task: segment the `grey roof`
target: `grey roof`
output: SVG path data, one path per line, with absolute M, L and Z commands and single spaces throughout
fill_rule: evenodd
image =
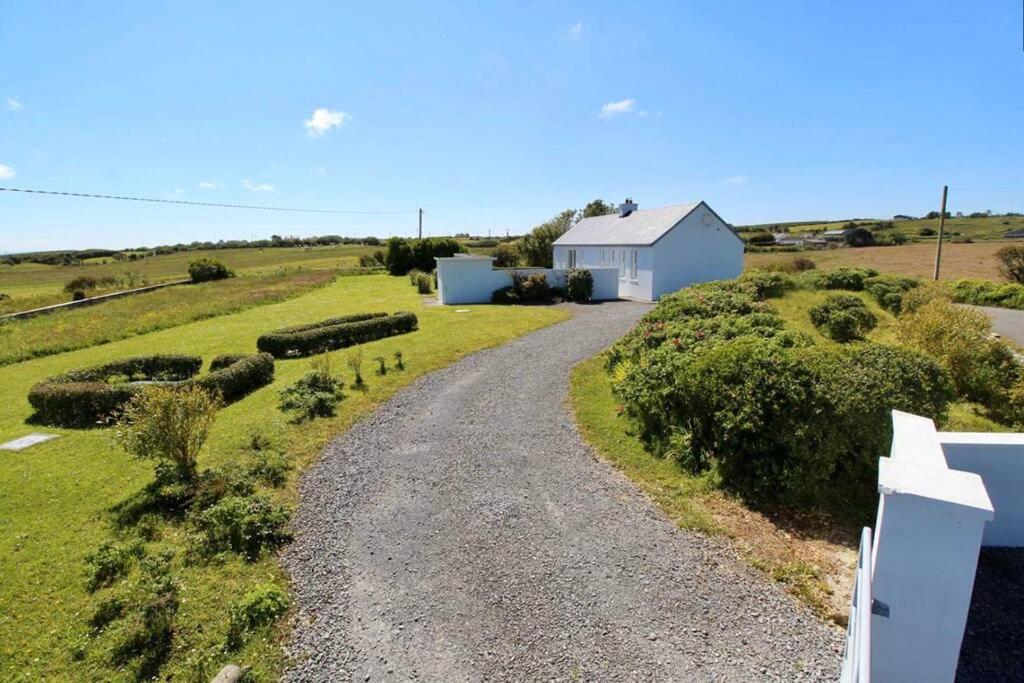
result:
M 590 245 L 649 245 L 654 243 L 695 209 L 704 202 L 697 202 L 644 210 L 638 210 L 623 218 L 616 213 L 603 216 L 592 217 L 581 220 L 555 241 L 555 245 L 585 246 Z

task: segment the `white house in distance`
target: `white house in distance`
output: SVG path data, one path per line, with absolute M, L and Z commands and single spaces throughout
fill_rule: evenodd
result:
M 616 268 L 618 272 L 618 296 L 650 301 L 689 285 L 708 281 L 735 278 L 742 273 L 744 246 L 742 239 L 704 202 L 641 210 L 628 198 L 616 214 L 584 218 L 555 241 L 553 258 L 555 269 L 578 268 Z

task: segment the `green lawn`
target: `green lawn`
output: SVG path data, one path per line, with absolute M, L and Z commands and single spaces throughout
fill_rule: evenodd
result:
M 737 230 L 745 237 L 752 235 L 754 230 L 769 229 L 789 232 L 794 234 L 813 233 L 843 228 L 847 222 L 852 222 L 867 226 L 878 236 L 896 233 L 903 234 L 912 239 L 934 239 L 934 237 L 921 237 L 919 233 L 923 230 L 938 231 L 939 219 L 903 220 L 893 221 L 893 227 L 879 230 L 874 227 L 881 219 L 859 220 L 849 221 L 845 220 L 826 222 L 786 223 L 737 226 Z M 1007 232 L 1024 228 L 1024 216 L 996 216 L 971 218 L 954 216 L 946 219 L 944 228 L 945 234 L 953 238 L 969 238 L 975 240 L 999 239 Z
M 72 266 L 55 266 L 33 263 L 22 263 L 15 266 L 0 265 L 0 292 L 11 296 L 9 300 L 0 302 L 0 313 L 21 310 L 70 300 L 70 296 L 62 291 L 65 283 L 77 277 L 86 276 L 97 278 L 121 276 L 128 272 L 151 284 L 188 277 L 188 264 L 195 259 L 206 257 L 220 260 L 240 274 L 268 273 L 284 267 L 301 266 L 310 269 L 334 269 L 357 266 L 360 255 L 370 254 L 381 248 L 359 245 L 337 245 L 308 248 L 297 247 L 260 249 L 252 248 L 189 251 L 148 257 L 133 262 L 118 262 L 110 258 L 91 259 L 84 264 Z
M 281 301 L 332 281 L 335 275 L 330 271 L 315 271 L 291 269 L 270 274 L 245 276 L 193 285 L 176 286 L 110 301 L 93 306 L 81 307 L 0 324 L 0 366 L 24 360 L 83 348 L 270 303 Z
M 0 452 L 0 679 L 5 681 L 66 680 L 122 680 L 130 674 L 110 667 L 107 640 L 89 638 L 86 623 L 96 601 L 85 592 L 84 556 L 113 534 L 110 509 L 142 489 L 153 478 L 150 464 L 135 461 L 111 445 L 108 430 L 71 430 L 31 427 L 25 423 L 31 412 L 25 396 L 32 384 L 49 375 L 126 356 L 164 352 L 201 354 L 206 362 L 221 352 L 254 352 L 257 335 L 270 329 L 354 312 L 412 310 L 420 317 L 420 331 L 363 345 L 367 391 L 348 391 L 336 417 L 297 426 L 285 423 L 276 407 L 278 390 L 305 373 L 310 359 L 277 361 L 275 383 L 222 410 L 199 462 L 202 468 L 237 459 L 252 429 L 279 425 L 298 469 L 312 461 L 326 442 L 419 375 L 444 366 L 473 351 L 491 346 L 563 319 L 568 314 L 556 308 L 475 306 L 461 314 L 451 307 L 426 307 L 406 279 L 381 276 L 346 277 L 296 298 L 101 345 L 0 368 L 0 437 L 3 441 L 36 430 L 61 434 L 61 438 L 18 453 Z M 266 580 L 284 580 L 272 557 L 250 564 L 236 558 L 217 564 L 184 565 L 180 551 L 173 567 L 182 584 L 174 650 L 161 676 L 177 680 L 208 679 L 227 659 L 253 665 L 257 680 L 272 680 L 282 668 L 281 629 L 252 640 L 238 654 L 221 655 L 230 605 L 255 584 Z M 402 350 L 408 370 L 379 377 L 372 373 L 372 358 Z M 163 529 L 162 546 L 180 548 L 185 531 L 172 525 Z M 293 471 L 287 487 L 270 493 L 285 502 L 295 502 L 297 471 Z M 337 351 L 335 367 L 343 369 L 347 351 Z M 84 660 L 75 662 L 71 654 L 75 647 L 84 647 Z

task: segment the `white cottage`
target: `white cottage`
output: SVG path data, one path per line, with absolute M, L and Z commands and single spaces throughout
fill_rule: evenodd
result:
M 582 219 L 555 241 L 553 259 L 555 268 L 617 268 L 619 277 L 618 294 L 622 297 L 651 301 L 691 284 L 737 277 L 742 273 L 744 242 L 704 201 L 640 211 L 630 198 L 619 207 L 618 213 Z

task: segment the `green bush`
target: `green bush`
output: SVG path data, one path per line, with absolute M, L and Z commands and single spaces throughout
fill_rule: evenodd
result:
M 433 238 L 411 239 L 393 237 L 388 240 L 386 253 L 384 258 L 385 266 L 392 275 L 406 275 L 412 268 L 427 272 L 434 270 L 436 263 L 435 258 L 450 257 L 467 251 L 462 244 L 451 238 L 439 237 Z
M 813 324 L 824 334 L 836 341 L 844 343 L 860 339 L 877 325 L 877 318 L 866 306 L 863 300 L 854 295 L 846 294 L 829 295 L 823 302 L 809 309 L 809 316 Z
M 270 354 L 277 358 L 311 355 L 415 331 L 418 327 L 418 321 L 415 315 L 409 312 L 397 312 L 391 315 L 380 313 L 364 314 L 331 319 L 311 324 L 277 330 L 260 336 L 256 342 L 259 350 Z
M 290 601 L 286 592 L 274 584 L 261 584 L 246 593 L 241 600 L 231 607 L 227 643 L 228 649 L 236 649 L 241 646 L 246 634 L 259 628 L 269 625 L 285 613 L 289 607 Z
M 291 513 L 283 506 L 275 506 L 262 495 L 228 496 L 191 518 L 198 535 L 197 550 L 203 554 L 210 555 L 229 551 L 241 554 L 250 561 L 258 559 L 264 550 L 271 550 L 288 541 L 290 536 L 285 528 Z
M 578 302 L 583 302 L 590 301 L 593 296 L 593 277 L 591 272 L 586 269 L 573 268 L 568 270 L 566 274 L 566 293 L 569 299 Z
M 203 389 L 194 385 L 183 389 L 155 387 L 133 395 L 125 405 L 114 431 L 114 442 L 136 458 L 156 460 L 157 482 L 192 484 L 197 478 L 197 456 L 207 438 L 219 405 L 219 400 Z
M 915 278 L 892 275 L 881 275 L 865 279 L 863 287 L 876 301 L 881 307 L 897 315 L 902 311 L 903 303 L 903 296 L 906 292 L 919 286 L 920 281 Z
M 959 279 L 945 284 L 946 288 L 953 300 L 959 303 L 1017 309 L 1024 310 L 1024 285 L 1013 283 L 997 283 L 989 281 L 966 279 Z
M 103 543 L 97 550 L 86 557 L 86 561 L 88 577 L 87 587 L 90 592 L 109 585 L 126 574 L 133 563 L 146 553 L 143 544 L 137 541 L 121 544 L 117 544 L 108 541 Z
M 133 587 L 131 609 L 120 617 L 130 622 L 129 634 L 112 651 L 113 664 L 124 667 L 134 660 L 138 660 L 134 678 L 138 680 L 151 680 L 155 678 L 164 662 L 171 653 L 173 643 L 176 617 L 180 604 L 178 582 L 171 576 L 169 566 L 171 555 L 167 553 L 144 560 L 142 573 L 137 586 Z
M 201 357 L 182 355 L 155 355 L 128 358 L 47 378 L 32 387 L 28 395 L 29 404 L 36 410 L 32 420 L 42 423 L 68 427 L 86 427 L 107 423 L 127 401 L 143 390 L 144 385 L 119 382 L 109 383 L 110 379 L 127 378 L 132 381 L 180 382 L 188 379 L 198 373 L 202 365 Z
M 527 274 L 518 272 L 513 274 L 513 287 L 521 303 L 527 304 L 532 303 L 546 303 L 551 301 L 551 289 L 548 284 L 544 273 L 531 273 Z
M 752 269 L 743 273 L 739 278 L 740 282 L 751 287 L 756 299 L 761 300 L 782 296 L 786 291 L 794 286 L 793 280 L 780 272 L 757 269 Z
M 225 403 L 231 403 L 239 400 L 255 390 L 271 383 L 274 377 L 274 357 L 267 353 L 251 354 L 233 354 L 217 356 L 211 363 L 209 374 L 193 379 L 192 383 L 219 397 Z
M 234 277 L 234 274 L 227 265 L 220 261 L 204 257 L 190 262 L 188 270 L 191 280 L 196 283 L 225 279 Z
M 296 413 L 295 420 L 299 422 L 319 417 L 327 417 L 335 415 L 335 406 L 342 400 L 344 383 L 340 378 L 334 375 L 328 357 L 314 359 L 310 370 L 301 378 L 281 391 L 279 408 L 283 411 Z
M 996 257 L 999 263 L 999 271 L 1007 281 L 1020 284 L 1024 282 L 1024 247 L 1015 245 L 1001 247 L 996 253 Z
M 866 507 L 876 484 L 871 465 L 884 450 L 892 407 L 941 419 L 953 395 L 948 377 L 936 361 L 913 351 L 864 343 L 840 346 L 815 344 L 807 335 L 787 330 L 777 312 L 755 298 L 756 289 L 748 283 L 729 281 L 692 287 L 665 297 L 632 330 L 611 348 L 607 355 L 614 390 L 648 448 L 657 455 L 673 458 L 694 471 L 716 469 L 727 487 L 749 497 L 801 505 L 826 500 L 851 500 Z
M 512 305 L 520 303 L 519 297 L 513 286 L 507 286 L 494 291 L 491 297 L 491 304 L 508 305 Z
M 804 284 L 813 289 L 840 289 L 852 291 L 863 291 L 865 280 L 879 275 L 877 270 L 869 268 L 840 267 L 828 270 L 822 270 L 806 273 L 803 277 Z
M 415 285 L 419 294 L 430 294 L 433 290 L 433 276 L 428 273 L 419 273 L 416 278 Z

